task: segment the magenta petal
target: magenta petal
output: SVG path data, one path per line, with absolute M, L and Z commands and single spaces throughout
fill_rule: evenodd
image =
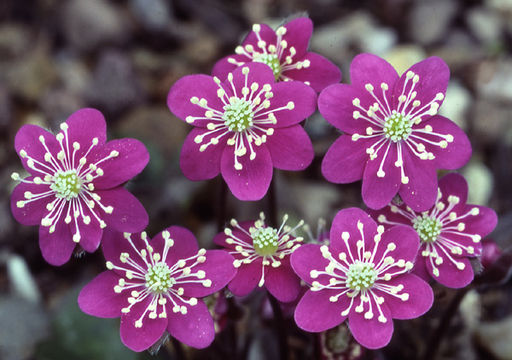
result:
M 259 281 L 261 277 L 262 271 L 262 263 L 261 259 L 257 259 L 252 262 L 248 264 L 243 264 L 239 267 L 235 276 L 231 281 L 228 286 L 229 290 L 236 296 L 243 296 L 247 295 L 255 288 Z
M 220 139 L 218 144 L 214 145 L 210 145 L 203 151 L 199 150 L 202 144 L 209 143 L 210 139 L 219 134 L 216 134 L 205 136 L 201 144 L 197 144 L 194 140 L 197 136 L 210 132 L 209 130 L 200 128 L 194 128 L 187 136 L 181 150 L 180 161 L 180 166 L 184 175 L 190 180 L 194 181 L 210 179 L 216 177 L 220 172 L 220 161 L 222 153 L 226 144 L 227 138 L 226 136 Z
M 465 219 L 466 226 L 465 233 L 474 234 L 479 234 L 482 239 L 489 234 L 494 230 L 497 224 L 498 220 L 496 212 L 492 209 L 484 206 L 472 205 L 468 204 L 465 208 L 465 212 L 469 212 L 474 208 L 478 208 L 478 215 L 475 216 L 473 215 Z
M 93 181 L 95 188 L 100 189 L 106 189 L 116 187 L 129 180 L 141 172 L 145 167 L 149 160 L 149 153 L 143 143 L 135 139 L 127 138 L 109 141 L 100 151 L 89 157 L 90 162 L 95 163 L 108 156 L 113 151 L 117 151 L 119 155 L 98 164 L 98 168 L 103 169 L 104 175 L 97 178 Z
M 317 96 L 314 90 L 310 87 L 300 82 L 292 81 L 288 82 L 280 82 L 273 85 L 272 90 L 273 96 L 270 101 L 270 106 L 265 112 L 284 107 L 292 100 L 294 107 L 292 110 L 286 108 L 272 113 L 276 116 L 277 123 L 273 126 L 277 128 L 288 127 L 297 124 L 313 114 L 316 109 Z
M 112 271 L 104 271 L 97 276 L 82 289 L 78 297 L 78 305 L 83 312 L 90 315 L 102 318 L 115 318 L 121 316 L 121 309 L 128 305 L 127 296 L 126 294 L 118 293 L 120 294 L 114 292 L 114 286 L 118 285 L 120 277 Z
M 399 97 L 402 92 L 407 73 L 410 71 L 419 76 L 419 81 L 415 84 L 414 89 L 417 93 L 416 100 L 419 100 L 423 104 L 427 104 L 435 98 L 437 93 L 445 94 L 449 80 L 450 74 L 447 64 L 440 57 L 430 57 L 415 64 L 405 71 L 396 85 L 394 91 L 395 97 Z M 409 80 L 407 86 L 407 90 L 410 89 L 411 80 Z M 437 103 L 441 105 L 442 101 Z
M 235 169 L 235 163 L 234 146 L 225 147 L 221 160 L 221 173 L 230 190 L 239 200 L 248 201 L 260 200 L 266 194 L 272 178 L 273 169 L 271 156 L 265 144 L 253 148 L 257 156 L 251 161 L 248 153 L 243 156 L 237 158 L 244 168 L 240 170 Z
M 425 125 L 430 125 L 434 132 L 446 135 L 448 134 L 453 136 L 453 142 L 448 143 L 447 147 L 443 149 L 438 146 L 434 146 L 424 142 L 426 149 L 434 154 L 435 158 L 433 161 L 436 165 L 436 167 L 443 169 L 457 169 L 465 165 L 469 160 L 471 156 L 472 150 L 470 142 L 465 132 L 461 129 L 452 121 L 442 116 L 437 115 L 428 119 L 425 123 Z M 424 135 L 423 137 L 433 141 L 438 142 L 441 140 L 438 136 Z
M 251 62 L 252 60 L 244 55 L 233 54 L 223 58 L 216 62 L 212 70 L 212 76 L 218 77 L 221 81 L 225 80 L 228 74 L 238 67 L 238 66 L 229 62 L 229 59 L 233 59 L 237 61 L 242 63 Z
M 201 270 L 205 271 L 206 275 L 205 279 L 211 280 L 212 284 L 210 287 L 205 287 L 200 283 L 180 284 L 184 289 L 186 296 L 197 297 L 203 297 L 215 293 L 223 288 L 233 279 L 237 272 L 233 264 L 234 258 L 227 251 L 221 250 L 208 250 L 206 253 L 206 260 L 205 262 L 194 267 L 192 271 L 196 272 Z
M 185 228 L 178 226 L 171 226 L 166 229 L 170 234 L 170 238 L 174 240 L 174 244 L 169 250 L 166 261 L 168 265 L 172 267 L 175 264 L 180 260 L 196 255 L 199 249 L 197 241 L 195 237 L 192 232 Z M 154 238 L 158 238 L 162 237 L 162 233 L 160 233 Z
M 400 292 L 409 294 L 408 300 L 404 301 L 392 295 L 385 293 L 381 293 L 385 299 L 385 303 L 389 309 L 392 317 L 398 319 L 411 319 L 419 317 L 428 311 L 432 306 L 434 297 L 432 289 L 429 284 L 417 276 L 412 274 L 404 274 L 390 280 L 385 283 L 386 285 L 395 286 L 401 285 L 405 288 Z
M 105 222 L 114 229 L 123 232 L 133 233 L 141 231 L 148 225 L 148 214 L 138 199 L 123 187 L 113 188 L 114 189 L 96 191 L 96 194 L 101 197 L 101 203 L 105 206 L 113 206 L 113 211 L 111 214 L 103 213 L 102 217 Z
M 15 187 L 11 195 L 11 211 L 15 219 L 23 225 L 39 225 L 42 219 L 48 212 L 45 206 L 56 198 L 53 195 L 34 201 L 27 202 L 23 207 L 18 207 L 16 202 L 26 200 L 24 194 L 27 191 L 33 194 L 44 193 L 42 192 L 50 191 L 48 185 L 41 184 L 41 185 L 25 183 L 21 182 Z M 34 177 L 29 177 L 25 179 L 30 182 Z
M 44 178 L 44 172 L 34 170 L 26 164 L 29 156 L 30 157 L 46 165 L 49 164 L 45 161 L 44 157 L 46 150 L 39 140 L 41 136 L 43 137 L 46 145 L 51 153 L 56 155 L 60 150 L 60 146 L 53 134 L 38 126 L 29 124 L 21 127 L 16 134 L 14 143 L 16 151 L 19 155 L 22 150 L 26 152 L 28 157 L 25 157 L 20 156 L 23 166 L 30 174 Z M 44 169 L 48 172 L 48 169 L 36 164 L 38 169 Z M 53 165 L 49 167 L 53 170 Z
M 368 160 L 363 174 L 362 191 L 362 196 L 363 200 L 367 206 L 373 209 L 379 209 L 387 205 L 397 193 L 401 183 L 400 176 L 400 169 L 394 165 L 397 157 L 396 152 L 396 145 L 390 142 L 390 143 L 383 145 L 383 147 L 379 152 L 379 156 L 373 160 Z M 386 151 L 386 146 L 389 146 L 389 151 L 385 159 L 382 169 L 385 173 L 385 177 L 378 177 L 377 174 L 384 155 Z
M 55 230 L 53 233 L 49 233 L 50 227 L 40 226 L 39 231 L 39 245 L 44 259 L 52 265 L 57 266 L 63 265 L 65 263 L 69 260 L 76 244 L 73 242 L 69 227 L 62 219 L 56 222 Z
M 135 327 L 135 323 L 141 316 L 149 305 L 151 294 L 146 299 L 133 306 L 130 312 L 121 316 L 120 333 L 121 339 L 124 345 L 136 352 L 140 352 L 147 349 L 159 340 L 166 328 L 168 323 L 168 319 L 158 317 L 155 319 L 150 319 L 147 313 L 142 320 L 143 324 L 140 328 Z
M 462 288 L 466 286 L 471 283 L 474 277 L 474 274 L 472 266 L 468 258 L 455 258 L 456 261 L 464 264 L 464 269 L 460 270 L 445 256 L 443 256 L 443 263 L 440 265 L 436 265 L 439 271 L 439 276 L 434 276 L 432 265 L 429 259 L 425 260 L 427 269 L 432 278 L 437 281 L 441 284 L 447 287 L 454 288 Z
M 272 69 L 267 65 L 262 63 L 252 62 L 242 66 L 238 67 L 232 72 L 233 76 L 233 82 L 234 86 L 237 91 L 237 96 L 242 96 L 241 91 L 244 86 L 251 86 L 252 83 L 255 82 L 259 84 L 261 89 L 264 84 L 275 84 L 275 78 Z M 232 86 L 230 82 L 226 80 L 222 84 L 224 88 L 228 92 L 232 91 Z M 248 68 L 249 70 L 247 75 L 243 74 L 243 68 Z M 270 102 L 273 104 L 273 101 Z M 219 109 L 222 110 L 222 107 Z
M 467 201 L 468 191 L 468 187 L 467 183 L 465 179 L 462 175 L 455 173 L 451 173 L 442 177 L 439 181 L 439 188 L 445 200 L 450 195 L 459 197 L 460 201 L 455 207 L 456 211 L 460 207 L 464 206 Z
M 340 314 L 347 308 L 350 302 L 346 296 L 340 296 L 338 302 L 331 302 L 329 298 L 338 294 L 340 290 L 325 289 L 321 291 L 315 291 L 308 290 L 303 296 L 297 305 L 295 310 L 294 317 L 297 326 L 306 331 L 311 332 L 319 332 L 327 330 L 341 324 L 347 317 Z
M 89 209 L 83 204 L 83 213 L 91 218 L 91 221 L 88 225 L 84 224 L 81 217 L 77 219 L 79 231 L 81 237 L 80 244 L 85 251 L 90 252 L 94 252 L 98 248 L 103 235 L 103 231 L 100 226 L 99 222 L 95 219 Z M 74 225 L 74 221 L 71 222 L 71 229 L 74 234 L 76 231 Z
M 184 315 L 180 313 L 173 313 L 172 311 L 168 311 L 168 317 L 169 319 L 167 329 L 172 336 L 181 342 L 189 346 L 200 349 L 208 347 L 213 342 L 215 334 L 213 319 L 207 307 L 201 299 L 195 306 L 187 306 L 188 312 Z
M 295 69 L 285 71 L 281 74 L 293 80 L 304 82 L 308 82 L 311 87 L 317 92 L 321 91 L 329 85 L 339 83 L 341 79 L 341 71 L 337 66 L 326 58 L 313 52 L 309 52 L 297 61 L 302 61 L 309 60 L 310 64 L 307 68 Z
M 128 253 L 130 258 L 144 268 L 146 268 L 146 265 L 132 245 L 131 245 L 129 240 L 125 238 L 122 232 L 115 231 L 106 227 L 101 244 L 103 254 L 106 260 L 111 262 L 116 265 L 123 266 L 120 260 L 120 253 Z M 130 238 L 134 246 L 138 249 L 145 248 L 145 244 L 142 240 L 139 234 L 131 234 Z M 113 271 L 124 277 L 125 273 L 126 272 L 115 269 Z
M 365 212 L 358 208 L 349 208 L 339 211 L 333 220 L 330 232 L 330 243 L 329 248 L 333 254 L 338 254 L 341 252 L 348 252 L 342 236 L 343 232 L 348 232 L 349 236 L 348 243 L 351 248 L 351 253 L 355 254 L 359 253 L 356 246 L 356 239 L 361 239 L 361 233 L 357 226 L 359 222 L 363 224 L 363 231 L 367 238 L 369 236 L 372 238 L 370 234 L 377 234 L 377 225 L 373 219 Z
M 224 107 L 217 95 L 219 87 L 214 81 L 212 77 L 207 75 L 199 74 L 186 76 L 177 81 L 170 90 L 167 99 L 167 104 L 171 112 L 180 119 L 185 121 L 187 116 L 200 117 L 205 117 L 205 110 L 196 104 L 192 104 L 190 100 L 194 97 L 206 99 L 209 107 L 220 110 Z M 193 122 L 193 126 L 204 127 L 212 120 L 198 119 Z
M 350 183 L 359 180 L 363 177 L 364 170 L 368 159 L 368 155 L 365 149 L 371 144 L 370 140 L 360 139 L 356 142 L 353 142 L 350 135 L 341 135 L 331 146 L 328 150 L 322 162 L 322 175 L 329 181 L 335 183 Z
M 272 136 L 268 136 L 266 144 L 271 155 L 273 166 L 276 168 L 284 170 L 303 170 L 311 164 L 314 156 L 313 145 L 306 131 L 299 125 L 295 125 L 287 128 L 276 128 Z
M 408 184 L 402 184 L 400 188 L 399 193 L 403 201 L 416 212 L 419 212 L 427 210 L 433 206 L 436 200 L 438 192 L 437 174 L 434 165 L 431 160 L 422 160 L 412 154 L 408 148 L 402 147 L 403 151 L 404 172 L 409 179 Z
M 294 47 L 296 51 L 296 57 L 301 57 L 306 53 L 313 30 L 313 22 L 307 17 L 300 17 L 291 21 L 284 25 L 287 30 L 283 36 L 283 40 L 287 42 L 288 46 L 282 55 L 285 57 L 289 54 L 289 48 Z
M 300 280 L 291 268 L 289 257 L 282 260 L 280 266 L 276 268 L 269 267 L 265 275 L 265 286 L 270 293 L 281 302 L 290 302 L 296 299 L 299 294 L 300 288 Z
M 382 233 L 381 240 L 379 243 L 375 258 L 378 259 L 382 257 L 389 243 L 395 243 L 396 249 L 388 252 L 388 255 L 393 257 L 395 259 L 402 259 L 414 263 L 420 246 L 418 233 L 411 226 L 401 225 L 397 225 L 390 228 Z M 394 268 L 391 272 L 395 272 Z
M 380 93 L 381 83 L 386 83 L 391 91 L 394 85 L 399 78 L 397 73 L 393 66 L 383 59 L 373 54 L 364 53 L 356 56 L 353 60 L 350 67 L 350 77 L 352 85 L 358 88 L 364 88 L 366 84 L 372 84 L 376 93 Z
M 70 117 L 65 121 L 68 126 L 68 137 L 70 146 L 75 142 L 80 143 L 80 149 L 76 151 L 76 158 L 79 159 L 88 151 L 93 142 L 94 137 L 98 139 L 98 146 L 105 144 L 106 138 L 106 124 L 105 119 L 101 112 L 92 108 L 85 108 L 77 111 L 70 115 Z
M 267 45 L 273 44 L 275 45 L 277 41 L 277 37 L 274 30 L 269 26 L 265 24 L 260 24 L 259 38 L 254 31 L 251 31 L 244 40 L 242 46 L 244 47 L 247 45 L 252 45 L 254 49 L 261 51 L 261 49 L 258 45 L 258 42 L 260 39 L 266 42 Z
M 311 278 L 310 274 L 311 270 L 316 269 L 324 269 L 328 265 L 329 261 L 322 256 L 320 249 L 320 245 L 316 244 L 304 244 L 294 251 L 291 256 L 291 264 L 295 272 L 300 278 L 306 282 L 311 285 L 315 279 Z
M 393 323 L 390 311 L 385 302 L 380 306 L 384 315 L 388 320 L 384 323 L 378 321 L 378 313 L 374 310 L 374 317 L 369 320 L 364 318 L 364 314 L 368 309 L 368 303 L 365 303 L 364 313 L 358 313 L 352 310 L 349 315 L 349 327 L 352 334 L 358 343 L 367 348 L 372 349 L 382 348 L 388 344 L 391 339 L 393 332 Z M 373 310 L 377 306 L 373 300 L 371 300 Z
M 422 279 L 427 282 L 431 280 L 432 278 L 431 274 L 428 272 L 424 258 L 422 256 L 418 256 L 414 265 L 414 267 L 412 273 L 413 273 Z M 422 246 L 419 251 L 420 253 L 426 248 Z

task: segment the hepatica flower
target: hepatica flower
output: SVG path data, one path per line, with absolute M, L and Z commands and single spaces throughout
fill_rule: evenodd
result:
M 147 213 L 138 200 L 121 185 L 142 171 L 148 162 L 150 156 L 143 144 L 134 139 L 123 139 L 106 142 L 106 123 L 101 113 L 94 109 L 81 109 L 70 116 L 60 127 L 60 132 L 55 135 L 35 125 L 24 125 L 18 132 L 15 139 L 15 148 L 30 176 L 22 179 L 18 173 L 13 173 L 12 179 L 22 181 L 14 190 L 11 197 L 11 209 L 16 220 L 25 225 L 39 225 L 39 242 L 43 257 L 52 265 L 61 265 L 68 261 L 77 243 L 86 251 L 91 252 L 95 251 L 99 245 L 104 228 L 108 226 L 120 231 L 140 231 L 147 225 L 148 219 Z
M 469 159 L 471 152 L 469 140 L 462 130 L 450 120 L 437 114 L 444 97 L 449 79 L 449 70 L 444 61 L 436 57 L 431 57 L 414 65 L 400 77 L 391 65 L 379 57 L 369 54 L 360 54 L 351 63 L 351 85 L 335 84 L 325 89 L 319 96 L 319 111 L 333 125 L 345 133 L 328 150 L 322 164 L 322 172 L 328 181 L 339 183 L 349 183 L 362 179 L 362 197 L 368 208 L 377 209 L 386 206 L 397 193 L 415 211 L 424 211 L 434 204 L 437 193 L 437 178 L 436 169 L 455 169 L 464 165 Z
M 265 24 L 254 24 L 251 31 L 242 44 L 235 49 L 235 54 L 226 57 L 218 61 L 212 70 L 212 74 L 222 79 L 236 68 L 251 62 L 257 62 L 267 64 L 272 70 L 276 81 L 288 81 L 295 80 L 303 82 L 319 92 L 327 86 L 339 82 L 341 78 L 341 73 L 338 67 L 324 57 L 313 52 L 306 51 L 313 31 L 313 22 L 308 18 L 302 17 L 293 20 L 281 26 L 275 31 Z
M 259 220 L 239 223 L 235 220 L 231 220 L 231 228 L 226 228 L 224 232 L 218 234 L 213 240 L 216 244 L 225 248 L 234 256 L 234 265 L 237 270 L 237 274 L 227 287 L 237 296 L 247 296 L 256 286 L 261 287 L 265 286 L 268 291 L 281 302 L 290 302 L 296 299 L 300 290 L 300 282 L 290 265 L 290 256 L 300 245 L 303 239 L 299 237 L 294 237 L 293 232 L 304 224 L 301 220 L 298 225 L 292 228 L 286 225 L 288 215 L 284 216 L 282 225 L 277 229 L 266 225 L 264 216 L 262 212 Z
M 103 318 L 121 317 L 120 333 L 121 339 L 126 346 L 135 351 L 145 350 L 158 341 L 165 331 L 180 341 L 192 347 L 201 348 L 209 346 L 214 338 L 215 332 L 212 317 L 202 298 L 223 288 L 235 275 L 232 256 L 221 250 L 212 250 L 198 249 L 197 242 L 191 231 L 180 227 L 174 226 L 166 229 L 150 240 L 145 233 L 132 234 L 107 231 L 102 246 L 108 270 L 99 275 L 83 288 L 78 297 L 78 304 L 84 313 Z
M 201 180 L 210 179 L 221 173 L 233 194 L 241 200 L 259 200 L 265 195 L 272 177 L 273 167 L 285 170 L 302 170 L 310 164 L 314 155 L 311 141 L 299 123 L 314 112 L 316 107 L 316 94 L 311 88 L 299 82 L 290 82 L 276 83 L 270 67 L 262 64 L 252 63 L 236 69 L 222 82 L 218 78 L 204 75 L 193 75 L 182 78 L 171 88 L 168 98 L 168 106 L 177 117 L 195 126 L 186 139 L 181 152 L 180 165 L 185 176 L 191 180 Z
M 461 175 L 453 173 L 445 176 L 440 180 L 437 200 L 432 208 L 423 212 L 415 212 L 405 204 L 396 200 L 383 209 L 371 212 L 375 219 L 386 227 L 398 224 L 405 224 L 415 229 L 420 238 L 420 247 L 418 259 L 415 265 L 415 273 L 427 279 L 431 277 L 440 283 L 448 287 L 457 288 L 464 287 L 472 281 L 474 276 L 473 269 L 468 258 L 479 256 L 482 250 L 481 240 L 493 230 L 497 223 L 497 217 L 495 212 L 489 208 L 481 206 L 466 204 L 468 188 L 466 181 Z
M 330 234 L 330 245 L 306 244 L 297 249 L 291 256 L 291 263 L 296 273 L 311 286 L 299 302 L 295 312 L 296 324 L 305 331 L 320 332 L 335 327 L 348 318 L 348 325 L 355 339 L 362 345 L 368 348 L 379 348 L 385 346 L 390 341 L 393 331 L 393 319 L 408 319 L 415 318 L 423 314 L 431 307 L 433 300 L 433 292 L 429 285 L 416 275 L 408 273 L 413 267 L 419 243 L 418 236 L 410 227 L 397 226 L 385 231 L 383 226 L 378 226 L 362 209 L 350 208 L 339 212 L 334 219 Z

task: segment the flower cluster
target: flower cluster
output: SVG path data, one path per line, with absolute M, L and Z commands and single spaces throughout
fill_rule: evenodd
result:
M 25 125 L 18 132 L 15 139 L 15 148 L 25 169 L 31 174 L 23 180 L 18 173 L 13 173 L 12 178 L 21 182 L 14 190 L 11 197 L 11 208 L 13 216 L 21 223 L 27 225 L 40 225 L 39 242 L 43 256 L 50 264 L 61 265 L 68 261 L 77 243 L 86 251 L 93 252 L 98 248 L 104 228 L 108 226 L 119 231 L 133 232 L 142 230 L 148 224 L 148 216 L 144 208 L 134 196 L 122 187 L 122 184 L 141 172 L 149 161 L 149 155 L 143 144 L 134 139 L 123 139 L 106 142 L 106 123 L 101 113 L 93 109 L 82 109 L 71 115 L 60 127 L 61 131 L 56 136 L 36 125 Z
M 174 337 L 185 344 L 198 348 L 204 348 L 212 343 L 215 333 L 213 321 L 206 304 L 200 299 L 223 288 L 235 275 L 232 256 L 222 250 L 212 250 L 198 249 L 196 239 L 188 230 L 175 226 L 166 229 L 150 240 L 144 232 L 136 234 L 113 232 L 107 232 L 102 245 L 108 271 L 103 272 L 84 287 L 79 296 L 78 301 L 81 310 L 91 315 L 106 318 L 121 317 L 120 338 L 126 346 L 135 351 L 141 351 L 150 347 L 167 331 Z
M 473 279 L 473 269 L 468 258 L 480 256 L 482 248 L 481 240 L 493 230 L 497 223 L 497 215 L 492 209 L 482 206 L 466 204 L 468 189 L 467 183 L 461 175 L 453 173 L 440 178 L 437 200 L 431 209 L 420 213 L 413 210 L 403 202 L 395 200 L 382 210 L 370 212 L 374 218 L 386 227 L 402 224 L 410 226 L 418 233 L 421 244 L 419 251 L 419 258 L 415 265 L 415 273 L 427 279 L 431 277 L 447 287 L 458 288 L 468 285 Z

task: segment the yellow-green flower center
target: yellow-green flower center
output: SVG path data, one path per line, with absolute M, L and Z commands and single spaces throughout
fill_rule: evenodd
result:
M 160 262 L 153 265 L 155 266 L 150 267 L 145 275 L 146 287 L 152 292 L 156 294 L 161 294 L 167 292 L 176 282 L 176 280 L 170 276 L 171 271 L 167 264 Z
M 422 242 L 431 243 L 436 241 L 441 232 L 442 226 L 441 222 L 434 218 L 425 215 L 417 218 L 413 222 L 413 227 L 417 232 Z
M 61 198 L 68 200 L 78 197 L 81 191 L 82 186 L 82 182 L 77 173 L 76 170 L 68 170 L 63 172 L 59 171 L 53 175 L 53 183 L 49 186 L 55 192 L 55 196 Z
M 383 129 L 385 136 L 390 139 L 394 142 L 407 139 L 412 131 L 412 124 L 408 117 L 400 113 L 393 111 L 391 115 L 386 119 Z
M 222 117 L 226 125 L 230 131 L 237 132 L 242 132 L 249 128 L 253 126 L 253 120 L 254 114 L 252 110 L 252 103 L 243 99 L 235 97 L 231 97 L 229 100 L 229 104 L 224 106 L 224 113 Z
M 279 238 L 276 229 L 269 227 L 264 227 L 262 228 L 258 228 L 252 231 L 251 233 L 253 240 L 254 249 L 260 256 L 272 255 L 276 252 L 279 246 Z
M 276 81 L 279 79 L 282 70 L 279 58 L 276 54 L 262 53 L 256 53 L 253 57 L 253 61 L 263 63 L 269 66 L 272 70 L 274 74 Z
M 356 259 L 356 261 L 350 265 L 348 270 L 346 274 L 346 286 L 353 290 L 364 290 L 368 289 L 372 287 L 377 277 L 377 272 L 374 268 L 374 264 L 370 263 L 366 263 Z

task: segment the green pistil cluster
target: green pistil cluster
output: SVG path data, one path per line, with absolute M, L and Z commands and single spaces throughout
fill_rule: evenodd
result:
M 167 264 L 160 262 L 149 268 L 145 276 L 146 283 L 146 287 L 152 292 L 157 294 L 161 294 L 166 292 L 172 287 L 175 282 L 174 278 L 170 277 L 171 271 Z
M 269 227 L 256 228 L 252 233 L 253 243 L 254 249 L 260 256 L 272 255 L 276 252 L 278 248 L 279 238 L 276 229 Z
M 61 198 L 68 200 L 78 197 L 82 187 L 82 183 L 75 170 L 69 170 L 64 172 L 58 171 L 53 177 L 53 183 L 49 186 L 56 193 L 55 196 Z
M 235 97 L 231 97 L 229 100 L 229 104 L 224 106 L 224 113 L 222 117 L 226 125 L 230 131 L 237 132 L 242 132 L 251 127 L 252 127 L 254 114 L 252 110 L 252 103 L 243 99 Z
M 276 81 L 278 80 L 281 74 L 282 70 L 281 66 L 280 61 L 276 54 L 262 53 L 260 54 L 254 54 L 253 61 L 263 63 L 269 66 L 272 70 L 274 74 Z
M 408 117 L 400 113 L 393 111 L 390 117 L 386 118 L 383 130 L 386 137 L 390 139 L 394 142 L 407 139 L 410 134 L 412 130 L 412 124 Z
M 413 223 L 413 227 L 417 232 L 422 242 L 431 243 L 435 242 L 437 238 L 441 233 L 442 225 L 437 219 L 429 217 L 425 215 L 424 216 L 416 218 Z
M 367 263 L 357 260 L 349 266 L 349 269 L 346 274 L 347 278 L 346 282 L 346 286 L 353 290 L 364 290 L 368 289 L 372 287 L 377 277 L 377 272 L 376 272 L 372 263 Z

